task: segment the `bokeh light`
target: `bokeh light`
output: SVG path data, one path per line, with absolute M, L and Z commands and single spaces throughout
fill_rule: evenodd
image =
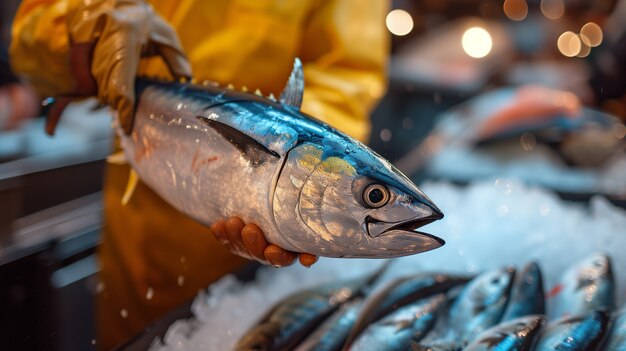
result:
M 582 44 L 578 35 L 570 31 L 566 31 L 560 35 L 557 41 L 557 46 L 559 50 L 564 56 L 569 57 L 573 57 L 579 54 L 581 51 Z
M 563 0 L 541 0 L 540 7 L 541 11 L 545 17 L 554 20 L 560 19 L 563 15 L 565 10 L 565 6 L 564 5 Z
M 470 56 L 474 58 L 481 58 L 486 56 L 490 53 L 493 44 L 491 36 L 488 31 L 483 28 L 479 27 L 471 27 L 464 32 L 462 39 L 462 45 L 465 52 Z
M 503 10 L 506 16 L 510 19 L 516 21 L 522 21 L 527 17 L 528 13 L 528 6 L 525 0 L 505 0 L 503 6 Z
M 581 37 L 584 37 L 585 43 L 591 47 L 595 47 L 601 44 L 603 39 L 603 34 L 602 30 L 599 25 L 593 22 L 587 22 L 581 29 L 580 33 Z
M 583 58 L 588 56 L 590 54 L 591 50 L 591 45 L 589 45 L 589 41 L 587 37 L 584 36 L 579 34 L 578 37 L 581 44 L 580 52 L 577 55 L 577 57 Z
M 400 9 L 395 9 L 388 13 L 386 20 L 386 25 L 389 31 L 393 34 L 398 36 L 402 36 L 406 35 L 412 31 L 414 25 L 413 20 L 411 16 L 407 11 Z

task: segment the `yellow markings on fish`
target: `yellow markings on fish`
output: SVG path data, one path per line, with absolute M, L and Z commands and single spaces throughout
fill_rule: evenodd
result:
M 130 171 L 129 177 L 125 191 L 121 201 L 122 205 L 127 205 L 131 198 L 135 190 L 139 180 L 138 174 L 132 169 Z
M 343 159 L 338 157 L 330 157 L 325 159 L 319 167 L 319 171 L 327 174 L 330 178 L 337 179 L 344 175 L 349 176 L 354 176 L 356 173 L 356 169 L 349 163 Z
M 312 145 L 304 145 L 298 149 L 298 153 L 299 159 L 297 160 L 298 166 L 307 169 L 312 169 L 320 163 L 321 158 L 322 154 L 322 150 Z

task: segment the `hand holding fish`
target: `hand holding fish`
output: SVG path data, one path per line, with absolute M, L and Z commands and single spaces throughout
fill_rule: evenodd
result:
M 140 60 L 145 57 L 160 56 L 167 66 L 172 76 L 176 78 L 191 77 L 191 69 L 175 30 L 143 0 L 106 0 L 84 2 L 68 14 L 68 21 L 70 41 L 70 61 L 76 84 L 74 91 L 61 93 L 66 97 L 57 98 L 57 103 L 49 116 L 47 131 L 51 135 L 64 107 L 76 97 L 84 97 L 96 95 L 101 103 L 108 105 L 118 111 L 120 125 L 126 134 L 130 133 L 133 125 L 135 100 L 134 88 Z
M 255 224 L 246 224 L 240 219 L 235 216 L 225 221 L 221 220 L 214 223 L 210 227 L 216 238 L 233 253 L 240 256 L 251 259 L 255 259 L 262 263 L 280 267 L 292 265 L 297 257 L 302 265 L 308 267 L 315 263 L 319 257 L 304 253 L 299 254 L 285 250 L 278 246 L 268 243 L 262 230 Z

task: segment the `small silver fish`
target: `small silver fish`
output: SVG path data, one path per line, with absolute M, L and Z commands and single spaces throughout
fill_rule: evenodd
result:
M 282 300 L 274 307 L 250 330 L 240 339 L 235 348 L 238 351 L 262 351 L 291 350 L 328 317 L 338 309 L 341 304 L 360 295 L 368 282 L 364 278 L 346 283 L 336 283 L 295 293 Z
M 357 318 L 358 313 L 363 301 L 356 301 L 353 303 L 346 303 L 308 337 L 294 350 L 297 351 L 339 351 L 343 346 L 353 325 Z
M 511 268 L 507 268 L 487 272 L 480 275 L 468 283 L 453 303 L 448 314 L 449 328 L 447 339 L 467 343 L 472 341 L 482 332 L 498 323 L 500 321 L 510 297 L 511 288 L 514 278 L 515 270 Z
M 497 325 L 481 333 L 476 339 L 463 349 L 465 351 L 520 351 L 531 350 L 545 323 L 545 319 L 543 316 L 535 315 L 517 318 Z
M 609 316 L 607 312 L 601 311 L 597 311 L 584 316 L 573 316 L 565 317 L 549 325 L 542 334 L 539 341 L 533 350 L 537 351 L 593 351 L 598 349 L 609 327 Z
M 626 351 L 626 309 L 625 307 L 613 316 L 612 324 L 606 344 L 603 350 L 610 351 Z
M 388 314 L 401 307 L 436 294 L 443 293 L 453 288 L 468 282 L 470 278 L 458 275 L 457 276 L 437 273 L 423 273 L 412 276 L 400 278 L 393 280 L 370 296 L 365 301 L 357 319 L 346 341 L 347 346 L 370 324 L 377 321 Z
M 520 317 L 532 315 L 543 315 L 545 312 L 545 301 L 542 274 L 540 269 L 537 263 L 531 262 L 525 266 L 521 273 L 517 275 L 512 288 L 511 299 L 506 308 L 502 321 L 512 320 Z
M 462 349 L 459 343 L 452 341 L 430 341 L 432 342 L 418 343 L 412 343 L 409 350 L 412 351 L 461 351 Z
M 127 136 L 118 128 L 124 154 L 141 180 L 175 208 L 207 226 L 220 219 L 237 216 L 248 222 L 257 223 L 264 231 L 269 242 L 287 250 L 331 257 L 369 257 L 380 258 L 410 255 L 438 248 L 445 243 L 442 239 L 415 229 L 442 218 L 443 214 L 420 189 L 386 160 L 363 144 L 300 111 L 304 84 L 302 65 L 297 59 L 292 73 L 278 103 L 259 96 L 211 86 L 199 86 L 137 79 L 136 90 L 138 102 L 132 135 Z
M 595 254 L 583 260 L 569 269 L 563 276 L 560 282 L 552 291 L 556 291 L 553 301 L 553 307 L 549 314 L 552 320 L 566 316 L 571 316 L 584 315 L 599 310 L 605 310 L 609 311 L 615 308 L 615 299 L 614 294 L 615 286 L 611 262 L 609 257 L 603 254 Z
M 442 310 L 445 305 L 446 299 L 445 294 L 440 294 L 432 297 L 409 304 L 397 310 L 381 320 L 367 327 L 350 348 L 350 350 L 361 351 L 378 351 L 383 350 L 394 351 L 399 350 L 403 351 L 409 349 L 412 342 L 416 342 L 422 339 L 434 326 L 438 315 Z

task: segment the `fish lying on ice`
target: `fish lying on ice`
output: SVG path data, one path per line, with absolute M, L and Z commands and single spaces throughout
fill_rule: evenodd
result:
M 591 351 L 598 350 L 605 334 L 609 326 L 609 316 L 607 312 L 603 311 L 597 311 L 584 316 L 571 316 L 565 317 L 549 325 L 542 334 L 534 350 L 539 351 Z
M 295 351 L 337 351 L 341 350 L 352 327 L 357 318 L 359 310 L 363 301 L 356 301 L 353 303 L 347 303 L 341 306 L 339 310 L 330 317 L 295 349 Z
M 465 344 L 472 341 L 481 333 L 487 329 L 497 324 L 501 319 L 510 298 L 511 287 L 514 279 L 515 270 L 511 268 L 496 270 L 486 272 L 473 279 L 463 289 L 452 304 L 448 314 L 449 328 L 447 338 L 449 340 L 459 341 Z
M 369 325 L 350 347 L 350 350 L 361 351 L 379 351 L 383 350 L 392 351 L 403 351 L 409 349 L 412 343 L 421 340 L 433 327 L 446 302 L 445 294 L 440 294 L 427 298 L 402 307 L 379 321 Z
M 345 344 L 349 345 L 367 326 L 399 308 L 406 305 L 439 293 L 444 293 L 453 288 L 469 281 L 469 277 L 457 275 L 450 275 L 438 273 L 422 273 L 417 275 L 395 279 L 367 298 L 362 307 L 355 323 Z
M 615 299 L 614 294 L 615 286 L 611 262 L 608 256 L 601 254 L 595 254 L 585 259 L 573 266 L 566 272 L 558 285 L 552 289 L 553 301 L 553 309 L 550 314 L 553 319 L 570 316 L 584 315 L 599 310 L 609 311 L 614 309 L 615 305 Z
M 269 242 L 288 250 L 332 257 L 394 257 L 419 253 L 440 247 L 445 242 L 436 236 L 414 230 L 441 218 L 443 214 L 424 193 L 387 161 L 366 146 L 325 124 L 299 112 L 304 87 L 302 65 L 297 59 L 293 71 L 279 101 L 211 86 L 169 83 L 138 79 L 136 84 L 137 108 L 132 134 L 127 136 L 118 128 L 122 147 L 128 161 L 142 180 L 170 204 L 201 223 L 209 225 L 217 220 L 237 216 L 248 222 L 257 223 L 264 231 Z
M 609 351 L 626 351 L 626 307 L 625 307 L 614 315 L 612 321 L 612 325 L 606 343 L 604 350 Z
M 353 280 L 348 282 L 334 283 L 294 293 L 276 304 L 266 315 L 239 340 L 235 348 L 236 351 L 273 351 L 292 350 L 306 337 L 312 332 L 343 304 L 364 294 L 366 288 L 375 282 L 384 270 L 386 266 L 369 276 Z
M 467 347 L 462 350 L 466 351 L 520 351 L 531 350 L 538 337 L 545 322 L 545 317 L 538 315 L 522 317 L 498 324 L 482 333 L 471 343 Z
M 542 274 L 540 269 L 537 263 L 531 262 L 525 266 L 521 272 L 517 276 L 514 282 L 511 295 L 511 299 L 505 311 L 502 321 L 506 321 L 525 316 L 536 315 L 541 315 L 545 313 L 545 301 Z

